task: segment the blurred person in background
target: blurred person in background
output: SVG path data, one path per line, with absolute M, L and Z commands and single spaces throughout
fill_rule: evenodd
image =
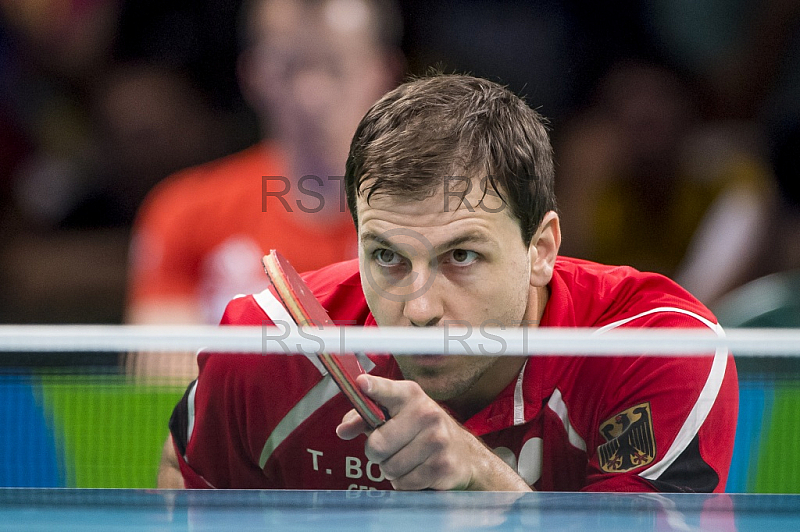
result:
M 112 61 L 114 36 L 118 19 L 118 0 L 45 0 L 34 2 L 0 0 L 0 117 L 4 129 L 0 146 L 2 197 L 0 201 L 0 283 L 4 288 L 0 301 L 0 321 L 16 323 L 41 322 L 106 322 L 121 318 L 122 290 L 125 268 L 125 235 L 112 232 L 92 233 L 70 230 L 67 219 L 87 190 L 95 140 L 88 108 L 95 80 Z
M 217 323 L 228 300 L 237 294 L 262 290 L 268 284 L 258 259 L 272 248 L 279 249 L 301 272 L 356 256 L 356 238 L 344 204 L 342 175 L 350 138 L 362 114 L 384 93 L 400 80 L 403 64 L 400 48 L 401 23 L 396 5 L 378 0 L 255 0 L 245 3 L 241 14 L 243 49 L 239 57 L 238 72 L 242 94 L 258 116 L 264 140 L 242 152 L 178 173 L 159 184 L 146 199 L 135 224 L 131 246 L 127 318 L 130 323 Z
M 773 200 L 772 179 L 763 143 L 750 124 L 703 121 L 691 88 L 676 72 L 654 62 L 622 61 L 600 81 L 597 100 L 568 126 L 556 149 L 562 181 L 561 208 L 566 220 L 564 231 L 573 242 L 566 253 L 611 264 L 630 264 L 641 270 L 661 273 L 675 279 L 707 304 L 742 280 L 747 267 L 756 259 L 758 249 L 751 244 L 764 236 L 767 216 Z
M 796 154 L 796 131 L 800 116 L 800 2 L 793 0 L 761 0 L 757 2 L 718 2 L 707 0 L 688 2 L 657 0 L 645 4 L 644 11 L 648 27 L 663 56 L 679 64 L 700 81 L 704 118 L 711 128 L 706 127 L 705 143 L 696 142 L 695 157 L 718 162 L 726 158 L 723 132 L 738 131 L 738 160 L 743 163 L 742 153 L 767 170 L 766 186 L 747 195 L 741 187 L 732 187 L 716 201 L 698 230 L 676 278 L 708 303 L 713 304 L 720 294 L 761 276 L 800 267 L 800 230 L 796 188 L 790 184 L 797 181 Z
M 782 128 L 773 130 L 770 155 L 776 178 L 778 195 L 768 219 L 767 237 L 759 245 L 759 256 L 750 273 L 750 278 L 753 279 L 774 273 L 800 269 L 800 116 L 786 116 L 786 122 Z
M 6 287 L 0 301 L 0 320 L 19 323 L 117 323 L 122 320 L 129 232 L 136 210 L 150 187 L 174 171 L 230 152 L 226 125 L 179 64 L 168 64 L 155 58 L 119 57 L 118 46 L 122 0 L 44 0 L 40 2 L 0 2 L 0 115 L 10 150 L 0 157 L 4 195 L 0 204 L 0 223 L 3 229 L 0 250 L 0 282 Z M 57 273 L 46 265 L 58 263 Z
M 93 95 L 95 82 L 112 63 L 113 45 L 118 17 L 118 0 L 97 0 L 86 2 L 71 0 L 45 0 L 38 2 L 18 2 L 0 0 L 0 24 L 4 24 L 7 30 L 2 48 L 2 67 L 0 71 L 0 93 L 7 116 L 21 137 L 25 139 L 27 149 L 9 171 L 12 204 L 5 221 L 13 231 L 60 228 L 65 225 L 65 219 L 86 192 L 88 169 L 92 163 L 95 142 L 89 109 Z
M 65 224 L 75 227 L 131 227 L 138 208 L 151 188 L 168 175 L 188 165 L 198 164 L 225 153 L 229 143 L 226 133 L 231 127 L 208 103 L 203 94 L 194 87 L 190 78 L 175 68 L 149 61 L 128 61 L 115 64 L 99 77 L 94 88 L 90 108 L 95 139 L 92 165 L 87 172 L 87 191 L 66 218 Z

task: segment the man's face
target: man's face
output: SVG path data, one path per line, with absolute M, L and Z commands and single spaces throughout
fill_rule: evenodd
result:
M 291 0 L 267 0 L 260 5 L 251 24 L 256 43 L 249 54 L 248 84 L 250 99 L 260 116 L 269 122 L 272 136 L 282 141 L 291 155 L 309 159 L 300 171 L 312 173 L 318 171 L 343 172 L 350 141 L 361 118 L 369 108 L 395 82 L 387 54 L 378 44 L 374 33 L 374 13 L 368 3 L 361 0 L 331 0 L 310 6 Z
M 405 201 L 397 197 L 375 194 L 368 204 L 363 196 L 357 199 L 360 273 L 363 290 L 373 315 L 380 326 L 442 326 L 449 321 L 451 326 L 468 325 L 474 327 L 518 326 L 525 315 L 531 289 L 531 263 L 528 247 L 523 243 L 520 226 L 496 196 L 485 197 L 477 179 L 462 202 L 451 191 L 445 205 L 445 184 L 436 194 L 421 201 Z M 496 371 L 499 357 L 475 356 L 456 357 L 443 355 L 397 356 L 396 359 L 405 377 L 418 382 L 432 398 L 442 401 L 456 399 L 486 385 Z

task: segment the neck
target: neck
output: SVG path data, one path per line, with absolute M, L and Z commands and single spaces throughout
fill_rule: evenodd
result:
M 538 327 L 541 322 L 549 297 L 550 290 L 547 286 L 541 287 L 537 287 L 533 286 L 530 291 L 528 304 L 522 321 L 529 326 Z
M 292 206 L 297 205 L 302 212 L 314 215 L 298 217 L 301 223 L 308 222 L 321 229 L 326 226 L 332 226 L 338 227 L 340 223 L 350 223 L 350 217 L 346 207 L 343 178 L 343 171 L 331 171 L 330 166 L 321 161 L 321 158 L 311 157 L 299 158 L 297 153 L 289 152 L 287 156 L 287 177 L 290 183 L 290 193 L 286 196 Z
M 498 358 L 473 387 L 474 392 L 480 389 L 480 393 L 469 393 L 445 402 L 447 406 L 459 421 L 465 421 L 490 404 L 511 382 L 516 380 L 527 358 L 521 356 L 504 356 Z
M 516 378 L 523 367 L 527 358 L 523 356 L 500 356 L 475 384 L 470 392 L 461 396 L 445 402 L 459 421 L 467 420 L 485 407 Z M 523 319 L 524 326 L 537 327 L 540 323 L 547 303 L 549 299 L 549 290 L 548 286 L 540 287 L 533 286 L 530 291 L 528 304 Z

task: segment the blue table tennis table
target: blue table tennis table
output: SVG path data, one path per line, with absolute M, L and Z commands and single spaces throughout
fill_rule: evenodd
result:
M 0 489 L 0 530 L 57 531 L 121 531 L 136 530 L 181 531 L 230 530 L 236 532 L 253 530 L 326 531 L 353 530 L 380 531 L 533 530 L 613 532 L 692 530 L 781 532 L 800 529 L 800 495 L 694 494 L 529 493 L 342 491 L 228 491 L 61 489 Z

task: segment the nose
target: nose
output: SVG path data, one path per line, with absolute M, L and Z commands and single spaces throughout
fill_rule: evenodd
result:
M 411 290 L 404 302 L 403 315 L 410 321 L 411 325 L 420 327 L 437 325 L 443 317 L 445 306 L 437 276 L 437 270 L 429 266 L 424 268 L 414 269 L 412 273 L 413 279 L 410 286 Z
M 307 62 L 299 67 L 293 76 L 291 84 L 296 106 L 301 111 L 310 116 L 318 116 L 333 105 L 332 97 L 335 93 L 335 84 L 334 77 L 328 70 L 325 64 L 316 60 Z

